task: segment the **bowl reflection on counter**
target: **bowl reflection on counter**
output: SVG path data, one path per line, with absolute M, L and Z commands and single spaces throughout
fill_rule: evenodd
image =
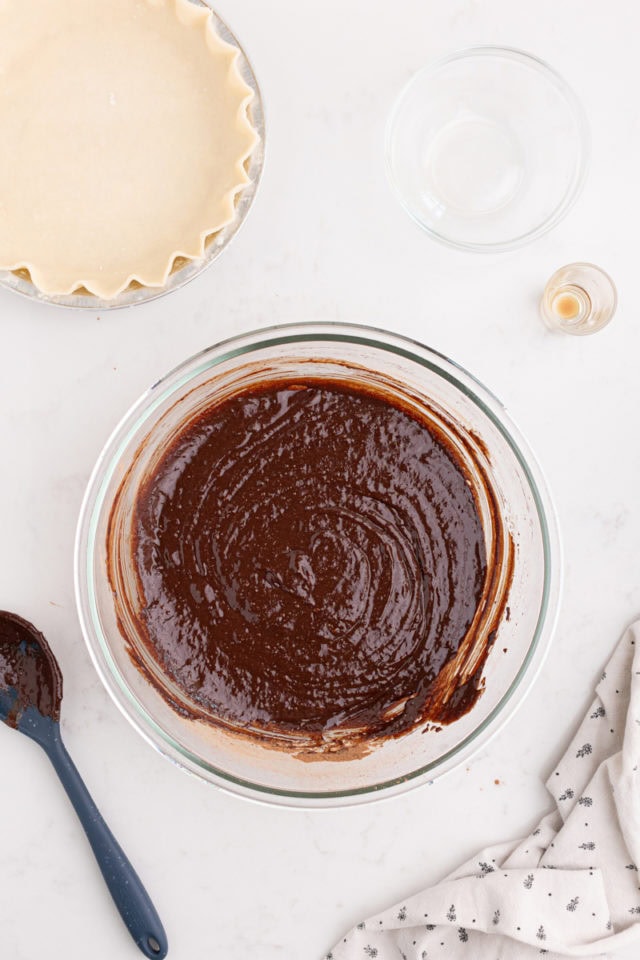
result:
M 90 481 L 79 522 L 76 550 L 76 590 L 82 626 L 94 663 L 114 700 L 137 729 L 164 754 L 195 774 L 242 795 L 288 805 L 327 806 L 359 802 L 397 793 L 433 779 L 465 760 L 507 720 L 530 686 L 548 647 L 557 613 L 560 573 L 560 549 L 553 508 L 538 467 L 498 401 L 466 372 L 428 348 L 384 331 L 337 324 L 301 324 L 258 331 L 214 346 L 183 364 L 153 387 L 126 416 L 108 442 Z M 210 723 L 188 718 L 180 710 L 180 690 L 167 690 L 167 678 L 157 674 L 152 684 L 135 665 L 122 630 L 132 639 L 108 580 L 107 534 L 115 498 L 121 490 L 120 509 L 115 513 L 116 543 L 127 544 L 127 520 L 140 481 L 181 424 L 226 391 L 236 392 L 247 379 L 286 375 L 303 378 L 312 368 L 314 377 L 356 376 L 395 385 L 405 399 L 437 411 L 475 450 L 490 492 L 485 502 L 478 498 L 489 555 L 501 550 L 501 602 L 507 614 L 500 619 L 484 671 L 485 690 L 469 713 L 439 729 L 417 729 L 397 738 L 382 739 L 370 753 L 334 760 L 328 755 L 309 763 L 302 755 Z M 500 514 L 498 526 L 490 522 L 491 512 Z M 157 664 L 145 663 L 145 670 L 158 670 Z M 505 534 L 495 535 L 503 524 Z

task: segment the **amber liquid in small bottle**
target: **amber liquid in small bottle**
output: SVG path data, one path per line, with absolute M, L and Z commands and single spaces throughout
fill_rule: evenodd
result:
M 540 306 L 542 317 L 550 329 L 576 335 L 587 335 L 598 331 L 608 324 L 614 314 L 617 303 L 616 289 L 608 274 L 595 265 L 586 263 L 574 263 L 561 268 L 550 279 L 546 285 Z

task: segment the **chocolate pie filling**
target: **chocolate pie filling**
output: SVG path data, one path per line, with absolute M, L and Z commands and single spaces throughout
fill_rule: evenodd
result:
M 429 419 L 358 383 L 308 379 L 267 383 L 216 403 L 183 426 L 144 479 L 136 495 L 129 548 L 140 604 L 127 614 L 152 661 L 181 693 L 179 708 L 188 715 L 266 736 L 295 734 L 319 742 L 347 732 L 360 739 L 404 733 L 421 721 L 448 722 L 468 711 L 480 696 L 482 667 L 494 635 L 486 625 L 482 652 L 475 654 L 473 670 L 461 670 L 443 695 L 436 680 L 448 663 L 450 667 L 479 622 L 496 599 L 474 487 L 458 452 Z

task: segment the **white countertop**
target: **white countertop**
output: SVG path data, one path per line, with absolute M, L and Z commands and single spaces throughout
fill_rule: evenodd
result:
M 352 924 L 437 879 L 483 845 L 525 834 L 550 805 L 542 783 L 588 703 L 596 677 L 626 623 L 640 613 L 640 438 L 638 434 L 640 325 L 631 297 L 638 278 L 640 115 L 637 109 L 639 11 L 623 0 L 426 0 L 400 0 L 396 3 L 220 0 L 219 11 L 239 37 L 254 65 L 267 104 L 267 165 L 253 211 L 234 243 L 214 266 L 181 291 L 146 306 L 101 315 L 48 308 L 0 291 L 1 377 L 0 606 L 21 613 L 45 631 L 66 677 L 62 724 L 67 745 L 108 821 L 152 893 L 169 935 L 172 959 L 318 960 Z M 314 319 L 370 323 L 416 337 L 465 365 L 500 396 L 536 451 L 555 495 L 565 547 L 565 588 L 557 636 L 542 673 L 515 719 L 471 762 L 436 784 L 380 804 L 327 812 L 298 812 L 251 804 L 193 780 L 151 750 L 121 716 L 98 681 L 80 633 L 73 594 L 72 555 L 76 518 L 90 470 L 115 421 L 147 386 L 179 361 L 212 342 L 264 324 Z M 383 130 L 391 103 L 411 73 L 432 58 L 473 43 L 502 43 L 527 49 L 559 68 L 583 101 L 593 132 L 593 158 L 585 190 L 570 216 L 548 236 L 513 254 L 483 256 L 453 252 L 427 239 L 402 211 L 387 186 L 383 166 Z M 3 959 L 109 960 L 139 956 L 111 903 L 71 808 L 44 757 L 34 745 L 2 727 L 0 737 L 4 773 L 0 795 L 0 925 Z M 551 271 L 580 258 L 602 264 L 618 284 L 621 306 L 611 327 L 591 338 L 553 337 L 537 318 L 537 299 Z

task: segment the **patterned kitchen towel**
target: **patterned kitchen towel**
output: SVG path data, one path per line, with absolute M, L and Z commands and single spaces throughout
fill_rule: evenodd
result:
M 640 620 L 626 630 L 597 687 L 595 699 L 564 757 L 546 784 L 557 806 L 526 839 L 485 849 L 442 882 L 357 925 L 327 956 L 326 960 L 525 960 L 546 956 L 547 960 L 563 957 L 600 957 L 640 938 L 640 748 Z

